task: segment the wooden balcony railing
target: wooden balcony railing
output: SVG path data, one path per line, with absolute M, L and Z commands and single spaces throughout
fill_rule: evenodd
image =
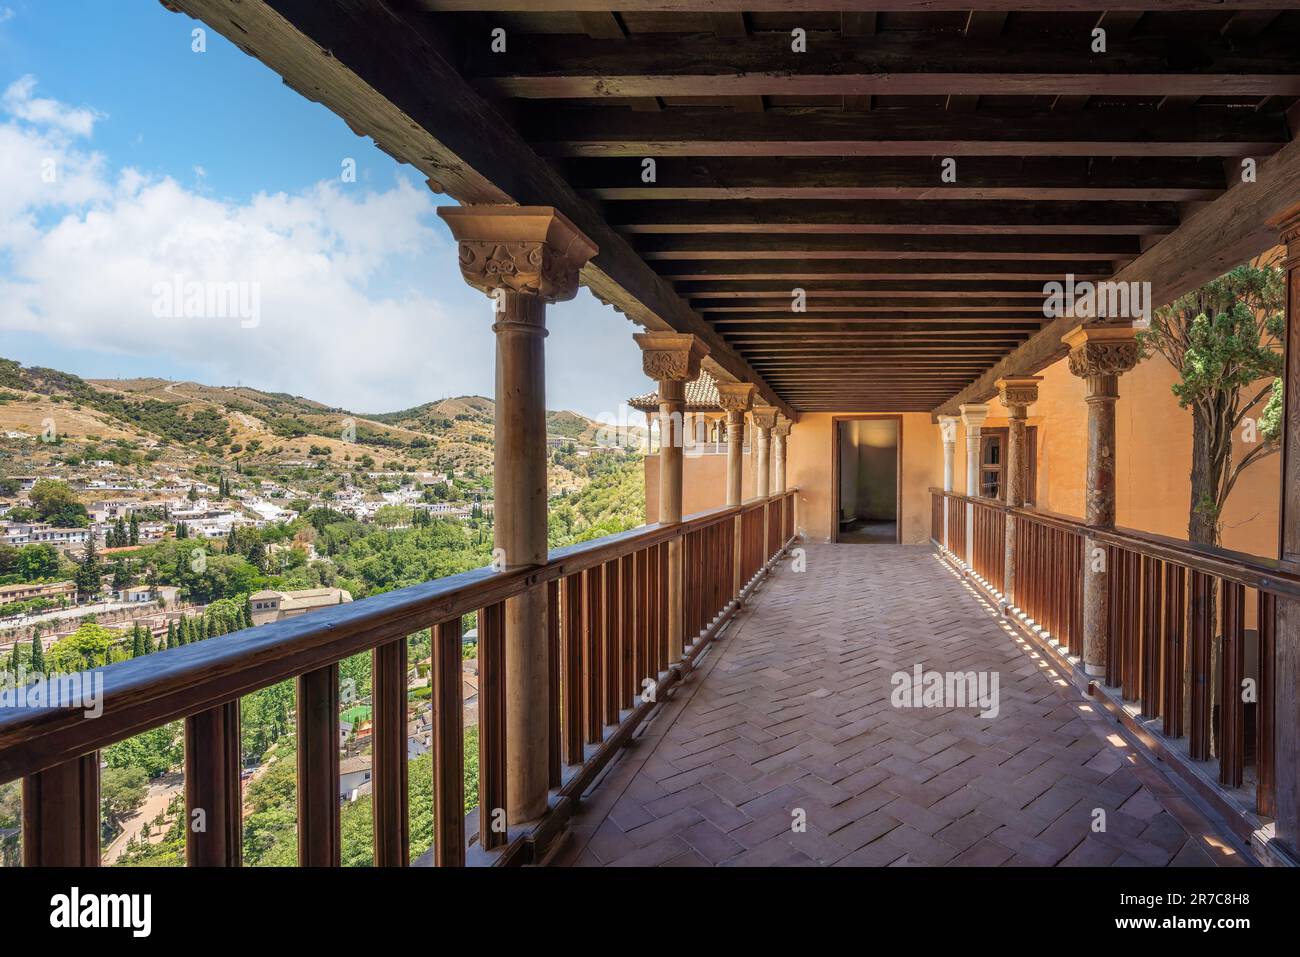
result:
M 1104 561 L 1109 587 L 1105 688 L 1123 707 L 1133 726 L 1174 745 L 1164 753 L 1176 762 L 1184 752 L 1191 762 L 1182 770 L 1213 761 L 1211 772 L 1193 771 L 1198 786 L 1211 776 L 1228 792 L 1244 789 L 1220 807 L 1252 810 L 1265 819 L 1273 814 L 1276 779 L 1274 689 L 1278 651 L 1274 635 L 1274 611 L 1277 598 L 1300 599 L 1300 570 L 1281 562 L 1134 530 L 1091 528 L 1078 519 L 933 490 L 933 540 L 964 564 L 964 515 L 967 508 L 975 511 L 976 540 L 974 573 L 1000 593 L 1001 574 L 989 574 L 994 552 L 1005 555 L 990 513 L 1015 516 L 1015 587 L 1010 613 L 1068 657 L 1082 655 L 1082 586 L 1085 561 Z M 1104 554 L 1084 555 L 1084 535 L 1098 543 Z M 948 509 L 947 537 L 939 518 Z M 1257 625 L 1254 636 L 1247 630 L 1248 619 Z
M 339 662 L 362 651 L 372 653 L 374 861 L 379 867 L 408 865 L 407 636 L 432 629 L 433 862 L 438 866 L 527 862 L 532 846 L 553 836 L 598 773 L 735 611 L 733 548 L 739 526 L 746 586 L 754 582 L 777 561 L 793 536 L 795 491 L 778 495 L 689 517 L 680 524 L 649 526 L 552 552 L 546 565 L 498 572 L 480 569 L 101 668 L 103 716 L 92 720 L 70 707 L 9 709 L 0 715 L 0 784 L 22 777 L 24 864 L 77 866 L 99 864 L 99 749 L 181 718 L 185 723 L 185 821 L 202 808 L 207 827 L 185 829 L 188 864 L 239 866 L 241 854 L 239 698 L 290 678 L 296 679 L 298 860 L 301 865 L 340 865 Z M 547 732 L 552 809 L 529 829 L 493 827 L 495 814 L 478 814 L 478 838 L 466 836 L 461 645 L 462 616 L 477 611 L 479 627 L 479 808 L 506 807 L 505 602 L 535 587 L 546 590 L 551 699 Z M 682 613 L 686 646 L 682 663 L 668 661 L 668 546 L 678 540 L 684 549 Z

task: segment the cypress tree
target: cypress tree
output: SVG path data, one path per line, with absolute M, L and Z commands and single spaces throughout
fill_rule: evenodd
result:
M 168 619 L 168 625 L 167 634 L 165 639 L 166 643 L 166 647 L 171 648 L 179 646 L 175 619 Z
M 18 641 L 15 639 L 11 652 L 9 669 L 13 674 L 17 675 L 20 664 L 20 647 Z
M 142 626 L 141 628 L 142 634 L 142 644 L 146 655 L 151 654 L 156 650 L 152 631 Z
M 143 639 L 140 626 L 138 623 L 133 627 L 132 634 L 132 658 L 137 658 L 142 657 L 145 653 Z
M 33 636 L 31 648 L 30 661 L 30 668 L 33 673 L 45 673 L 45 665 L 43 648 L 39 634 Z

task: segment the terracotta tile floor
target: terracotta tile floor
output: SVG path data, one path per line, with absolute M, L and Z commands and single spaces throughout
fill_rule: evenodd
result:
M 556 863 L 577 865 L 704 866 L 779 865 L 1202 865 L 1247 863 L 1162 774 L 1136 755 L 1073 687 L 1054 683 L 1035 656 L 928 546 L 809 545 L 806 572 L 795 574 L 785 562 L 683 685 L 588 795 Z M 982 718 L 974 708 L 894 708 L 890 675 L 919 663 L 927 670 L 998 672 L 1001 708 L 995 718 Z M 1105 830 L 1093 831 L 1098 808 L 1105 812 Z

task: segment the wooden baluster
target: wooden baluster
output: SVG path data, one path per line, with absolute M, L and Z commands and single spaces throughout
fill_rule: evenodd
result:
M 1261 591 L 1258 599 L 1259 661 L 1258 701 L 1256 711 L 1256 808 L 1259 815 L 1272 818 L 1276 813 L 1275 795 L 1276 773 L 1274 736 L 1275 720 L 1275 678 L 1276 634 L 1275 623 L 1276 599 L 1274 595 Z
M 620 606 L 622 611 L 621 634 L 621 673 L 620 706 L 633 707 L 639 672 L 636 666 L 637 592 L 638 579 L 634 555 L 625 555 L 621 560 L 620 580 L 622 588 Z
M 643 549 L 634 553 L 635 575 L 637 581 L 636 622 L 634 633 L 634 678 L 635 682 L 634 695 L 640 695 L 642 686 L 642 682 L 649 674 L 649 666 L 647 636 L 649 632 L 651 611 L 650 602 L 651 591 L 648 570 L 647 552 Z
M 581 572 L 566 577 L 564 581 L 564 610 L 563 631 L 564 653 L 563 690 L 565 763 L 578 766 L 584 762 L 584 733 L 583 710 L 584 680 L 584 610 Z
M 1186 570 L 1181 566 L 1172 564 L 1167 567 L 1164 585 L 1165 592 L 1163 633 L 1164 647 L 1164 682 L 1163 733 L 1169 738 L 1180 738 L 1183 734 L 1183 691 L 1186 660 L 1184 653 L 1186 634 Z
M 100 863 L 99 788 L 99 752 L 93 752 L 25 777 L 22 784 L 22 850 L 24 867 L 97 867 Z
M 603 650 L 602 658 L 604 665 L 604 720 L 606 725 L 618 725 L 620 716 L 620 681 L 619 670 L 622 658 L 620 629 L 621 623 L 619 565 L 617 559 L 604 564 L 604 604 L 605 616 Z
M 434 626 L 432 633 L 430 686 L 432 694 L 431 726 L 433 789 L 434 865 L 441 867 L 464 867 L 466 850 L 465 829 L 463 691 L 462 658 L 462 619 L 458 617 Z
M 1243 779 L 1244 723 L 1243 681 L 1245 672 L 1245 607 L 1244 585 L 1223 579 L 1222 584 L 1223 612 L 1223 635 L 1220 698 L 1221 715 L 1220 719 L 1219 782 L 1228 787 L 1240 787 Z
M 238 867 L 241 860 L 242 820 L 239 700 L 235 700 L 187 717 L 184 723 L 185 767 L 184 771 L 186 862 L 190 867 Z M 195 821 L 203 825 L 196 830 Z
M 508 835 L 506 776 L 506 732 L 504 603 L 498 602 L 479 612 L 479 707 L 480 795 L 479 817 L 481 846 L 488 850 L 505 845 Z
M 1148 717 L 1158 717 L 1160 709 L 1160 669 L 1161 645 L 1160 634 L 1161 614 L 1160 603 L 1163 563 L 1145 555 L 1142 560 L 1143 592 L 1142 632 L 1141 637 L 1142 658 L 1141 693 L 1142 702 L 1141 713 Z
M 376 647 L 372 652 L 372 677 L 374 706 L 373 763 L 373 847 L 375 865 L 381 867 L 404 867 L 409 865 L 407 690 L 407 638 L 402 638 Z
M 1213 628 L 1211 595 L 1212 581 L 1207 574 L 1193 570 L 1191 574 L 1191 643 L 1189 659 L 1190 674 L 1190 707 L 1189 756 L 1194 760 L 1207 760 L 1210 756 L 1211 708 L 1210 682 L 1211 666 L 1211 639 Z
M 669 665 L 669 651 L 668 647 L 669 619 L 671 612 L 668 600 L 668 543 L 658 546 L 658 558 L 659 564 L 658 573 L 660 584 L 659 598 L 660 604 L 658 619 L 659 632 L 656 650 L 657 672 L 666 671 Z
M 1114 687 L 1121 685 L 1122 681 L 1121 674 L 1122 660 L 1121 651 L 1122 617 L 1121 613 L 1122 601 L 1121 587 L 1122 577 L 1122 552 L 1113 546 L 1103 546 L 1106 563 L 1106 573 L 1109 584 L 1107 591 L 1108 601 L 1107 618 L 1108 622 L 1107 645 L 1107 658 L 1105 680 L 1107 686 Z M 1092 557 L 1088 556 L 1087 560 L 1091 563 Z
M 563 709 L 561 677 L 562 665 L 562 646 L 560 630 L 561 613 L 558 580 L 552 580 L 546 584 L 547 611 L 548 683 L 549 688 L 548 725 L 548 786 L 553 789 L 559 788 L 562 782 L 562 748 L 561 713 Z
M 1136 701 L 1140 698 L 1140 678 L 1141 650 L 1139 645 L 1141 608 L 1141 567 L 1140 558 L 1136 553 L 1125 551 L 1123 596 L 1120 608 L 1124 621 L 1123 644 L 1123 686 L 1122 695 L 1125 700 Z
M 339 867 L 341 862 L 339 803 L 340 794 L 339 669 L 336 663 L 306 673 L 297 678 L 297 764 L 298 858 L 300 866 Z
M 599 744 L 603 739 L 603 705 L 602 696 L 604 667 L 603 656 L 604 609 L 603 604 L 603 567 L 598 565 L 587 570 L 585 574 L 586 613 L 584 624 L 584 644 L 585 690 L 584 712 L 586 720 L 586 737 L 588 743 Z

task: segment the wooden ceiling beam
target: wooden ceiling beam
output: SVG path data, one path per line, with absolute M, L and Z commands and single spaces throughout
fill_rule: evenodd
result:
M 1268 223 L 1300 204 L 1300 139 L 1259 163 L 1256 183 L 1237 183 L 1219 199 L 1191 213 L 1177 230 L 1114 275 L 1115 282 L 1150 283 L 1150 301 L 1157 308 L 1277 245 L 1279 236 Z M 995 365 L 979 379 L 932 410 L 936 414 L 954 414 L 959 404 L 983 401 L 996 393 L 996 380 L 1007 375 L 1031 375 L 1063 357 L 1067 351 L 1060 338 L 1079 321 L 1065 315 L 1045 325 L 1042 330 Z
M 808 297 L 807 309 L 818 313 L 854 311 L 894 310 L 932 310 L 949 308 L 970 311 L 1021 311 L 1042 313 L 1042 303 L 1030 298 L 984 298 L 931 296 L 927 297 L 882 297 L 842 298 Z M 792 313 L 789 294 L 783 298 L 760 298 L 725 300 L 706 300 L 695 309 L 709 318 L 722 317 L 729 313 L 767 311 L 775 313 Z
M 495 52 L 485 43 L 464 50 L 464 74 L 479 88 L 494 96 L 531 99 L 573 99 L 639 97 L 946 95 L 1020 95 L 1157 96 L 1168 95 L 1239 96 L 1300 95 L 1300 64 L 1290 46 L 1294 38 L 1267 35 L 1229 40 L 1216 35 L 1187 34 L 1176 37 L 1180 55 L 1172 59 L 1159 42 L 1126 43 L 1116 24 L 1128 24 L 1132 14 L 1107 13 L 1108 46 L 1106 56 L 1095 56 L 1087 44 L 1003 44 L 995 38 L 890 32 L 877 33 L 870 44 L 834 33 L 810 40 L 816 55 L 791 53 L 788 36 L 692 34 L 634 34 L 619 44 L 577 35 L 548 35 L 542 41 L 513 43 L 506 52 Z
M 772 299 L 789 304 L 794 286 L 803 289 L 809 304 L 846 298 L 888 297 L 921 298 L 941 295 L 966 298 L 981 298 L 992 296 L 1023 298 L 1041 300 L 1044 295 L 1042 282 L 1030 280 L 990 280 L 912 282 L 891 280 L 873 281 L 869 280 L 809 281 L 798 283 L 775 280 L 751 280 L 680 282 L 676 285 L 678 293 L 696 304 L 697 311 L 703 303 L 724 302 L 740 299 Z
M 1103 202 L 1188 202 L 1214 199 L 1228 187 L 1223 166 L 1219 158 L 1175 157 L 1038 157 L 1018 158 L 966 156 L 959 161 L 957 182 L 943 183 L 937 157 L 883 157 L 869 164 L 839 156 L 787 157 L 744 156 L 730 157 L 656 157 L 655 182 L 642 182 L 642 156 L 618 156 L 602 158 L 574 158 L 562 161 L 566 178 L 586 194 L 601 200 L 903 200 Z
M 758 12 L 767 13 L 820 12 L 827 9 L 827 0 L 410 0 L 412 6 L 430 12 L 524 12 L 533 14 L 601 10 L 677 13 L 705 9 L 716 12 Z M 1201 12 L 1205 11 L 1268 10 L 1282 11 L 1293 8 L 1295 0 L 978 0 L 981 10 L 1062 13 L 1094 13 L 1101 8 L 1117 11 Z M 922 13 L 971 10 L 971 0 L 839 0 L 833 5 L 836 10 L 858 13 L 897 12 Z
M 862 235 L 901 233 L 957 235 L 1162 235 L 1171 232 L 1180 223 L 1179 208 L 1175 203 L 978 201 L 944 200 L 846 200 L 802 199 L 794 200 L 705 200 L 681 202 L 645 201 L 611 202 L 606 205 L 606 221 L 625 234 L 646 235 L 688 233 L 766 232 L 779 229 L 784 233 Z
M 692 234 L 636 237 L 632 244 L 645 260 L 706 259 L 792 259 L 1008 259 L 1016 261 L 1068 258 L 1109 261 L 1136 257 L 1142 251 L 1136 238 L 1123 236 L 1015 235 L 982 236 L 840 235 L 767 233 L 765 234 Z
M 1103 278 L 1114 272 L 1107 264 L 1092 261 L 1061 259 L 1040 262 L 993 260 L 890 261 L 778 260 L 727 260 L 666 262 L 659 265 L 660 276 L 671 281 L 743 281 L 758 279 L 773 281 L 884 280 L 985 280 L 995 277 L 1017 280 L 1053 280 L 1073 273 L 1077 280 Z
M 865 114 L 830 112 L 744 114 L 732 111 L 688 108 L 642 113 L 606 107 L 571 107 L 536 111 L 522 118 L 525 135 L 541 155 L 553 157 L 789 157 L 910 156 L 931 157 L 938 170 L 938 157 L 1001 156 L 1005 157 L 1084 156 L 1157 158 L 1199 156 L 1262 157 L 1278 149 L 1290 139 L 1284 115 L 1242 110 L 1192 110 L 1171 112 L 1100 108 L 1085 122 L 1079 115 L 1066 113 L 997 113 L 986 111 L 958 118 L 940 110 L 875 111 Z M 960 184 L 962 164 L 959 158 L 956 175 Z

